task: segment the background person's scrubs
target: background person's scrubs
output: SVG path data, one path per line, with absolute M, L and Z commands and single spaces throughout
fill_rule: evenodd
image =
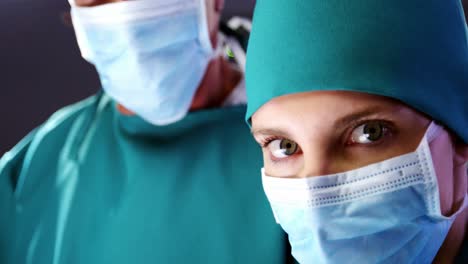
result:
M 166 126 L 153 126 L 136 116 L 123 116 L 116 108 L 116 103 L 103 93 L 61 110 L 28 136 L 0 160 L 0 263 L 42 263 L 46 264 L 67 263 L 177 263 L 287 263 L 289 254 L 287 241 L 281 228 L 275 224 L 266 199 L 263 194 L 260 179 L 254 176 L 261 165 L 260 151 L 243 120 L 245 112 L 245 88 L 242 80 L 221 108 L 192 112 L 179 122 Z M 237 54 L 236 58 L 245 57 L 245 54 Z
M 11 263 L 248 263 L 285 263 L 285 241 L 282 231 L 274 222 L 262 191 L 259 177 L 252 177 L 261 165 L 260 153 L 243 121 L 245 106 L 229 107 L 192 113 L 180 122 L 164 127 L 152 126 L 137 117 L 128 117 L 118 114 L 113 101 L 101 94 L 59 111 L 2 158 L 0 167 L 2 215 L 0 245 L 13 254 Z M 16 223 L 16 241 L 8 240 L 11 236 L 4 235 Z M 16 218 L 4 218 L 16 213 Z

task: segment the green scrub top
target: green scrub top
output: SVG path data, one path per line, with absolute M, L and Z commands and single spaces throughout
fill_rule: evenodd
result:
M 0 160 L 0 208 L 3 212 L 0 222 L 0 263 L 23 263 L 113 263 L 250 263 L 261 264 L 288 263 L 289 249 L 284 234 L 274 219 L 262 189 L 260 173 L 262 156 L 243 121 L 246 106 L 239 106 L 194 112 L 181 121 L 165 127 L 152 126 L 136 116 L 130 117 L 119 114 L 112 99 L 102 93 L 59 111 L 44 124 L 28 136 Z

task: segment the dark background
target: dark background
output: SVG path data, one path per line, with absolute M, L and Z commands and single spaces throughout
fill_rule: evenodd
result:
M 1 119 L 0 130 L 0 157 L 30 131 L 43 122 L 55 111 L 64 106 L 89 96 L 96 92 L 99 87 L 99 81 L 93 67 L 81 59 L 79 51 L 75 41 L 73 30 L 70 26 L 66 26 L 61 17 L 70 10 L 67 0 L 0 0 L 0 115 Z M 226 5 L 224 17 L 227 18 L 234 14 L 250 17 L 252 12 L 255 0 L 226 0 Z M 463 0 L 466 9 L 468 5 L 468 0 Z

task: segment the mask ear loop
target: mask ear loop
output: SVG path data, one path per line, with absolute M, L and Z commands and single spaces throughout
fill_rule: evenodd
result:
M 72 24 L 79 49 L 82 57 L 87 61 L 92 64 L 92 59 L 93 55 L 91 50 L 88 45 L 88 42 L 87 37 L 85 33 L 85 29 L 82 22 L 77 14 L 76 15 L 77 10 L 76 10 L 74 5 L 72 5 L 71 8 L 70 13 Z
M 226 48 L 228 46 L 227 42 L 227 38 L 221 33 L 218 33 L 217 36 L 217 43 L 215 48 L 214 46 L 214 53 L 213 58 L 215 58 L 219 56 L 227 57 Z
M 440 135 L 443 131 L 443 127 L 436 122 L 437 121 L 432 121 L 427 129 L 426 136 L 428 142 L 430 143 Z
M 443 125 L 439 125 L 436 121 L 432 121 L 428 128 L 426 133 L 426 137 L 428 144 L 432 142 L 434 140 L 439 136 L 440 136 L 444 129 Z M 453 221 L 456 217 L 459 214 L 464 211 L 467 206 L 468 208 L 468 193 L 466 193 L 463 202 L 459 209 L 456 212 L 449 216 L 444 216 L 439 212 L 436 213 L 436 218 L 443 220 L 449 220 Z M 439 195 L 438 190 L 437 192 L 437 197 L 434 197 L 434 199 L 438 200 L 440 196 Z M 440 205 L 436 206 L 438 207 L 440 211 Z M 430 168 L 431 171 L 434 168 Z M 435 171 L 433 171 L 434 174 L 435 176 Z
M 212 59 L 214 56 L 214 47 L 212 47 L 210 36 L 208 28 L 207 13 L 206 9 L 205 2 L 204 0 L 194 0 L 199 2 L 198 5 L 199 12 L 197 13 L 199 14 L 198 21 L 198 31 L 199 41 L 202 48 L 208 55 L 209 53 Z

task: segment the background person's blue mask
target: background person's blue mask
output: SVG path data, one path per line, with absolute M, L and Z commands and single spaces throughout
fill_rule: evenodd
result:
M 302 264 L 317 263 L 414 263 L 423 264 L 432 262 L 444 240 L 455 218 L 468 204 L 466 195 L 463 204 L 451 217 L 441 215 L 438 184 L 428 144 L 439 135 L 443 128 L 432 122 L 416 151 L 354 170 L 338 174 L 305 178 L 277 178 L 266 176 L 262 170 L 263 185 L 277 221 L 288 234 L 293 256 Z
M 71 13 L 78 43 L 83 57 L 96 67 L 104 90 L 114 99 L 149 122 L 156 125 L 166 125 L 182 119 L 188 112 L 194 95 L 205 73 L 207 67 L 214 53 L 209 37 L 204 0 L 149 0 L 127 1 L 92 7 L 79 7 L 74 4 L 74 0 L 69 0 L 71 5 Z

